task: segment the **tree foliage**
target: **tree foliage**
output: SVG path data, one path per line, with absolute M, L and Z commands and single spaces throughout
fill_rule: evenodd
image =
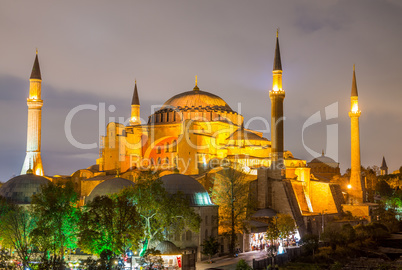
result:
M 197 232 L 201 221 L 200 216 L 190 207 L 187 199 L 181 194 L 170 195 L 165 189 L 162 182 L 157 173 L 147 172 L 143 172 L 139 177 L 134 186 L 126 189 L 122 192 L 133 202 L 141 218 L 144 238 L 147 243 L 151 243 L 157 240 L 161 241 L 169 234 L 181 233 L 183 230 L 188 229 Z
M 99 256 L 106 251 L 110 251 L 115 254 L 123 255 L 128 248 L 138 248 L 138 244 L 143 236 L 143 228 L 140 217 L 135 206 L 123 193 L 110 196 L 97 196 L 84 207 L 82 217 L 80 223 L 80 239 L 79 243 L 81 248 Z
M 147 250 L 144 255 L 143 258 L 148 267 L 146 268 L 149 269 L 154 269 L 156 265 L 157 266 L 162 266 L 163 264 L 163 260 L 161 256 L 161 252 L 158 250 L 154 248 L 151 248 Z
M 278 213 L 277 216 L 277 228 L 279 233 L 279 237 L 283 239 L 286 239 L 297 231 L 297 227 L 293 218 L 288 214 L 284 214 Z
M 1 204 L 0 225 L 1 245 L 4 247 L 10 247 L 14 250 L 19 261 L 21 261 L 24 268 L 30 267 L 30 263 L 35 246 L 31 234 L 35 227 L 36 223 L 29 210 L 29 209 L 19 206 L 6 203 L 3 201 Z
M 211 261 L 211 257 L 218 253 L 219 249 L 219 243 L 216 239 L 216 238 L 211 236 L 207 239 L 204 239 L 202 246 L 203 247 L 202 254 L 206 255 L 208 256 L 210 261 Z
M 69 181 L 64 185 L 51 182 L 46 185 L 41 187 L 40 193 L 33 195 L 32 200 L 33 213 L 37 221 L 37 226 L 32 233 L 36 244 L 40 249 L 40 250 L 49 252 L 54 255 L 64 256 L 64 249 L 74 249 L 77 247 L 78 237 L 78 224 L 80 217 L 80 210 L 77 205 L 78 195 L 74 190 L 73 182 Z
M 236 268 L 234 269 L 239 270 L 252 270 L 253 268 L 247 264 L 247 262 L 243 259 L 242 259 L 236 264 Z
M 223 167 L 222 170 L 215 174 L 213 190 L 212 191 L 212 198 L 215 204 L 219 205 L 219 229 L 221 234 L 225 234 L 230 236 L 230 253 L 234 254 L 236 236 L 235 238 L 235 233 L 241 233 L 245 231 L 245 222 L 247 219 L 247 214 L 251 207 L 249 197 L 249 184 L 245 177 L 246 176 L 239 166 L 232 164 L 233 165 Z

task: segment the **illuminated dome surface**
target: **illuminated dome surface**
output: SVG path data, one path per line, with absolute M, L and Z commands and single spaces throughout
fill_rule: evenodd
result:
M 32 200 L 32 195 L 36 194 L 40 192 L 40 187 L 49 183 L 50 181 L 44 177 L 31 174 L 27 174 L 23 175 L 20 175 L 13 178 L 6 182 L 0 189 L 0 196 L 2 196 L 16 204 L 30 204 Z
M 178 174 L 172 174 L 161 177 L 163 184 L 168 193 L 172 194 L 176 194 L 177 192 L 181 192 L 189 201 L 191 206 L 210 206 L 215 205 L 211 201 L 210 197 L 208 193 L 205 189 L 198 181 L 191 177 L 186 175 Z
M 132 181 L 122 178 L 112 178 L 101 183 L 95 187 L 86 199 L 86 203 L 87 203 L 92 200 L 97 196 L 107 196 L 111 194 L 119 193 L 123 188 L 134 186 L 134 184 Z
M 197 90 L 190 91 L 184 92 L 174 96 L 165 102 L 162 109 L 170 108 L 174 107 L 179 109 L 188 107 L 189 108 L 203 108 L 207 109 L 207 107 L 214 110 L 231 111 L 233 110 L 230 107 L 223 99 L 218 96 L 205 91 Z

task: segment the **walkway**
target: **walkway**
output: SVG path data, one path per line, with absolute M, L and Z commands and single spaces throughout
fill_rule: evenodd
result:
M 204 270 L 210 268 L 216 268 L 226 270 L 230 270 L 235 269 L 235 267 L 237 263 L 240 259 L 243 259 L 248 262 L 249 265 L 252 266 L 252 260 L 254 259 L 258 259 L 265 258 L 268 254 L 264 251 L 249 251 L 251 252 L 240 253 L 238 257 L 234 258 L 227 256 L 220 257 L 216 258 L 213 258 L 213 262 L 211 265 L 207 260 L 205 261 L 197 262 L 196 265 L 196 270 Z

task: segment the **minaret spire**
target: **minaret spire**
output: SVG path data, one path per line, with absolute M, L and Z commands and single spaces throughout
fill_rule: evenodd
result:
M 140 104 L 138 92 L 137 87 L 137 82 L 135 79 L 135 84 L 134 91 L 132 99 L 131 107 L 131 111 L 130 124 L 133 125 L 139 125 L 141 124 L 140 115 Z
M 352 83 L 351 96 L 356 96 L 356 97 L 358 96 L 357 85 L 356 80 L 355 69 L 355 65 L 353 65 L 353 78 Z
M 354 203 L 364 203 L 364 184 L 361 177 L 361 169 L 360 146 L 359 121 L 359 118 L 362 112 L 359 110 L 358 101 L 357 88 L 355 72 L 355 66 L 353 70 L 352 89 L 351 98 L 351 109 L 349 113 L 349 117 L 351 118 L 351 172 L 350 181 L 351 189 L 350 194 L 352 199 Z
M 30 79 L 36 79 L 41 80 L 41 75 L 39 63 L 38 56 L 38 51 L 36 48 L 36 54 L 32 70 L 31 74 Z
M 278 35 L 279 37 L 279 29 L 277 29 L 276 36 L 276 44 L 275 53 L 273 69 L 274 71 L 277 70 L 282 70 L 281 57 L 280 53 L 279 40 Z
M 274 170 L 279 173 L 284 169 L 283 155 L 284 151 L 284 142 L 283 107 L 283 103 L 285 96 L 285 92 L 282 87 L 282 68 L 278 35 L 280 30 L 277 30 L 276 39 L 276 46 L 275 50 L 273 70 L 272 72 L 273 76 L 272 89 L 269 94 L 271 101 L 271 161 L 272 161 L 271 165 Z M 281 178 L 281 174 L 277 174 L 276 178 Z
M 137 82 L 135 79 L 135 84 L 134 91 L 132 99 L 132 101 L 131 105 L 140 105 L 140 103 L 138 93 L 137 86 Z
M 41 157 L 41 109 L 43 105 L 43 101 L 41 99 L 41 82 L 42 82 L 40 69 L 38 57 L 38 52 L 36 49 L 36 54 L 30 78 L 30 83 L 29 96 L 27 100 L 28 112 L 27 142 L 26 157 L 20 174 L 25 174 L 32 169 L 33 174 L 43 176 L 44 174 L 42 162 Z

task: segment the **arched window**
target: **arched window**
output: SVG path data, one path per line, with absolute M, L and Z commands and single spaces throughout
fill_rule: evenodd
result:
M 166 143 L 166 148 L 165 152 L 169 152 L 170 149 L 168 148 L 170 148 L 170 144 L 168 143 Z
M 156 152 L 158 153 L 156 154 L 161 154 L 161 147 L 157 147 Z
M 161 158 L 159 156 L 157 160 L 157 165 L 161 165 Z
M 172 144 L 172 152 L 177 152 L 177 142 L 175 139 Z
M 169 164 L 169 159 L 170 158 L 166 157 L 164 162 L 165 164 Z
M 208 238 L 208 229 L 206 229 L 205 232 L 205 238 Z
M 155 163 L 154 164 L 154 159 L 152 157 L 150 160 L 150 164 L 153 166 Z

